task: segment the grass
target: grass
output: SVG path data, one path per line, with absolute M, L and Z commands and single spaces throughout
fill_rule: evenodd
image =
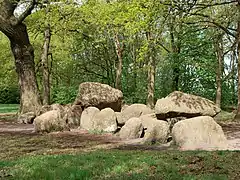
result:
M 68 180 L 101 179 L 127 179 L 132 180 L 147 179 L 196 180 L 215 180 L 236 179 L 240 179 L 240 170 L 238 166 L 238 163 L 240 159 L 239 152 L 220 151 L 216 152 L 190 152 L 168 151 L 138 151 L 103 150 L 105 151 L 99 150 L 93 152 L 85 153 L 81 153 L 74 155 L 45 155 L 31 156 L 10 161 L 0 161 L 0 178 L 1 176 L 1 172 L 5 179 L 11 179 L 26 180 L 35 179 L 58 180 Z
M 19 108 L 19 104 L 0 104 L 0 113 L 17 113 L 17 112 Z

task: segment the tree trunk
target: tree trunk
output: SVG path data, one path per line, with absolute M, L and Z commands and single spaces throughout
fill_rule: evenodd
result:
M 116 33 L 115 35 L 115 46 L 118 59 L 118 62 L 116 72 L 116 78 L 115 87 L 120 90 L 122 89 L 122 83 L 121 85 L 122 81 L 121 83 L 122 73 L 123 58 L 122 55 L 123 49 L 120 44 L 118 35 Z
M 173 57 L 172 56 L 173 60 L 173 76 L 172 87 L 172 91 L 178 91 L 179 89 L 179 80 L 180 72 L 178 58 L 179 58 L 178 55 L 180 53 L 180 49 L 176 44 L 174 36 L 174 33 L 173 26 L 171 26 L 170 37 L 171 35 L 171 45 Z
M 219 107 L 221 107 L 222 88 L 222 81 L 223 65 L 223 60 L 224 56 L 223 53 L 223 49 L 222 36 L 221 38 L 220 36 L 219 41 L 216 42 L 215 46 L 217 59 L 218 61 L 218 65 L 216 71 L 216 82 L 217 86 L 216 91 L 216 105 Z
M 15 1 L 5 0 L 0 1 L 0 31 L 2 32 L 9 38 L 12 52 L 14 56 L 15 60 L 16 71 L 18 75 L 20 91 L 20 114 L 28 112 L 34 112 L 36 115 L 41 107 L 41 102 L 38 88 L 36 78 L 34 59 L 34 49 L 30 43 L 28 34 L 26 26 L 22 22 L 31 12 L 35 5 L 35 1 L 31 1 L 25 11 L 17 18 L 14 15 L 14 11 L 17 6 Z
M 237 65 L 238 69 L 237 68 L 238 75 L 238 98 L 237 113 L 235 117 L 236 120 L 240 120 L 240 21 L 238 21 L 237 28 L 236 43 L 237 41 L 237 61 L 238 67 Z M 240 6 L 240 0 L 238 3 L 238 9 Z
M 137 103 L 138 102 L 138 98 L 136 94 L 137 94 L 137 76 L 138 78 L 137 69 L 137 65 L 136 54 L 136 50 L 135 45 L 133 42 L 132 53 L 133 69 L 133 83 L 131 87 L 132 87 L 132 93 L 133 99 L 133 103 Z
M 48 25 L 45 30 L 44 38 L 44 42 L 42 55 L 41 58 L 42 65 L 43 83 L 43 105 L 47 105 L 50 104 L 50 77 L 49 64 L 48 60 L 49 61 L 48 57 L 49 53 L 50 44 L 51 34 L 50 29 L 50 25 Z
M 155 64 L 154 51 L 153 47 L 152 36 L 150 32 L 148 33 L 147 34 L 147 38 L 149 43 L 148 60 L 148 89 L 147 104 L 150 108 L 154 108 L 154 98 L 155 82 Z
M 237 49 L 237 66 L 238 82 L 238 88 L 237 86 L 238 94 L 238 99 L 237 110 L 235 118 L 235 120 L 238 120 L 239 122 L 240 118 L 240 20 L 238 20 L 237 27 L 236 39 Z M 238 13 L 240 16 L 240 0 L 238 0 L 237 9 L 238 7 Z
M 13 27 L 9 26 L 7 31 L 3 31 L 9 38 L 11 45 L 11 49 L 15 58 L 15 61 L 16 71 L 18 75 L 20 91 L 20 114 L 22 114 L 28 112 L 33 112 L 37 114 L 39 110 L 41 107 L 41 102 L 38 88 L 37 84 L 35 71 L 34 54 L 34 50 L 31 44 L 30 43 L 26 27 L 23 23 L 21 23 L 16 26 Z
M 236 97 L 235 86 L 236 88 L 235 79 L 236 79 L 235 70 L 236 66 L 235 68 L 236 64 L 236 54 L 235 49 L 232 50 L 231 61 L 231 72 L 232 70 L 231 81 L 232 96 L 231 100 L 232 98 L 232 104 L 233 108 L 235 105 Z

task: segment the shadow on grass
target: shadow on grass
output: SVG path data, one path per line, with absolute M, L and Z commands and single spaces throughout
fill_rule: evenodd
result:
M 160 151 L 142 151 L 138 150 L 132 151 L 110 150 L 99 150 L 94 152 L 75 154 L 77 155 L 57 155 L 33 156 L 19 159 L 9 164 L 1 165 L 6 169 L 9 179 L 64 179 L 113 179 L 177 179 L 175 180 L 184 179 L 240 179 L 240 171 L 236 162 L 240 160 L 238 152 L 196 152 Z

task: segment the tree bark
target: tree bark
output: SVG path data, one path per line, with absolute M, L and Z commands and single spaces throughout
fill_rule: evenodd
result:
M 238 98 L 237 113 L 235 117 L 236 120 L 240 120 L 240 21 L 239 19 L 237 26 L 237 34 L 236 38 L 237 46 L 237 62 L 238 66 L 237 64 L 238 70 L 237 68 L 238 76 L 238 88 L 237 86 L 238 92 Z M 240 8 L 240 0 L 238 3 L 238 8 Z
M 236 39 L 237 49 L 237 64 L 238 80 L 238 84 L 237 88 L 238 92 L 238 97 L 237 112 L 235 118 L 235 120 L 238 120 L 239 122 L 240 118 L 240 21 L 238 18 L 237 27 Z M 240 17 L 240 0 L 238 0 L 238 4 L 237 5 L 239 15 Z
M 148 60 L 148 89 L 147 102 L 147 106 L 151 107 L 149 108 L 154 108 L 154 98 L 155 82 L 155 62 L 153 42 L 152 34 L 149 31 L 147 34 L 147 38 L 149 43 Z
M 123 51 L 123 47 L 122 49 L 119 39 L 118 34 L 115 34 L 115 46 L 118 59 L 118 62 L 116 72 L 116 76 L 115 87 L 120 90 L 122 89 L 122 80 L 121 82 L 122 75 L 123 56 L 122 58 Z
M 26 26 L 22 22 L 26 16 L 30 14 L 33 5 L 27 9 L 18 19 L 13 14 L 14 10 L 16 7 L 15 1 L 4 0 L 0 2 L 0 31 L 2 32 L 9 38 L 12 52 L 14 56 L 15 60 L 16 71 L 18 75 L 20 91 L 20 114 L 28 112 L 34 112 L 37 114 L 41 106 L 41 102 L 38 88 L 36 79 L 34 57 L 34 49 L 30 43 L 28 34 Z
M 49 61 L 48 57 L 49 53 L 50 43 L 51 38 L 50 25 L 48 25 L 45 30 L 44 37 L 44 41 L 43 50 L 41 58 L 42 65 L 43 83 L 43 105 L 47 105 L 50 104 L 50 78 Z
M 11 45 L 11 49 L 13 53 L 15 60 L 16 71 L 18 75 L 20 91 L 20 114 L 22 114 L 28 112 L 34 112 L 37 114 L 41 106 L 41 102 L 38 88 L 37 84 L 35 71 L 34 54 L 34 50 L 31 44 L 30 43 L 25 24 L 20 24 L 10 29 L 15 32 L 10 36 L 8 36 L 10 40 Z
M 218 65 L 216 71 L 216 82 L 217 86 L 216 91 L 216 105 L 219 107 L 221 107 L 222 88 L 222 81 L 223 65 L 223 59 L 224 57 L 223 52 L 223 48 L 222 37 L 219 37 L 219 40 L 217 41 L 215 45 L 217 61 L 218 61 Z
M 171 29 L 170 33 L 171 39 L 171 45 L 173 57 L 173 76 L 172 87 L 172 91 L 178 91 L 179 89 L 179 78 L 180 74 L 178 55 L 180 53 L 180 49 L 176 43 L 175 41 L 174 34 L 173 26 L 172 24 L 170 29 Z
M 236 64 L 236 54 L 235 49 L 232 50 L 231 61 L 231 69 L 232 73 L 231 78 L 231 83 L 232 95 L 232 99 L 231 97 L 232 101 L 232 105 L 234 108 L 235 104 L 236 98 L 236 93 L 235 86 L 236 86 L 235 82 L 236 78 L 235 70 L 236 66 L 235 68 Z

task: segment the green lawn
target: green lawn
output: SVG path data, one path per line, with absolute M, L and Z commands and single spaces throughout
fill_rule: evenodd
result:
M 0 104 L 0 113 L 13 113 L 17 112 L 19 108 L 19 104 Z
M 198 180 L 202 179 L 207 180 L 240 179 L 240 169 L 238 165 L 240 160 L 239 152 L 222 151 L 216 152 L 190 152 L 168 151 L 144 151 L 112 150 L 100 150 L 92 152 L 81 153 L 74 155 L 45 155 L 31 156 L 10 161 L 0 161 L 0 178 L 8 179 L 29 180 L 33 179 L 52 180 L 68 180 L 101 179 L 120 179 L 124 180 L 126 179 L 133 180 L 148 179 L 191 180 Z

